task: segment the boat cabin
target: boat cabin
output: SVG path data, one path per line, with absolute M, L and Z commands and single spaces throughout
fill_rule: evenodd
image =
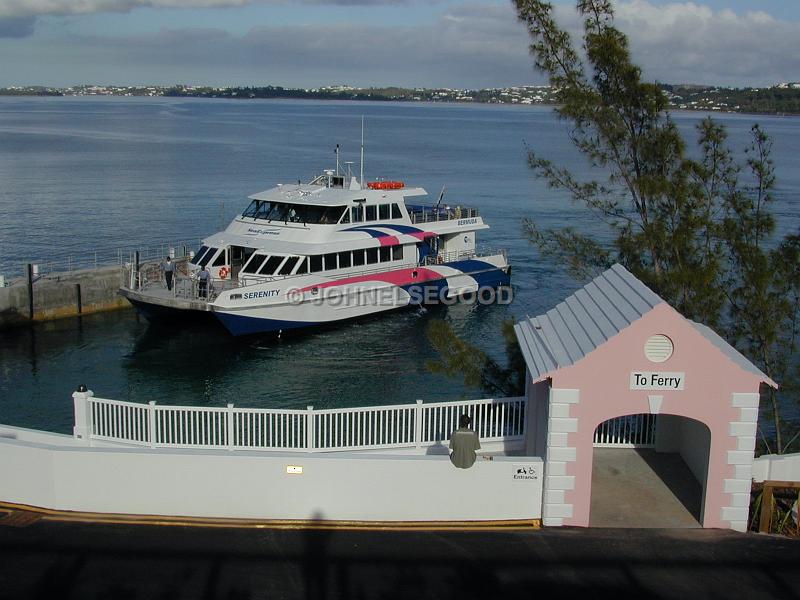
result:
M 441 264 L 469 256 L 475 253 L 475 230 L 486 228 L 475 209 L 458 206 L 443 205 L 405 204 L 405 198 L 428 195 L 423 188 L 407 188 L 401 181 L 373 181 L 362 187 L 356 178 L 330 170 L 306 184 L 282 185 L 250 196 L 251 203 L 224 231 L 207 239 L 189 263 L 194 271 L 206 266 L 214 280 L 237 280 L 242 284 L 318 272 L 333 276 L 374 269 L 388 269 L 430 264 Z

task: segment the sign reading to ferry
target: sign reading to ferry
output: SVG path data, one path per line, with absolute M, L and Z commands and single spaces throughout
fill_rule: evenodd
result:
M 684 390 L 685 378 L 685 373 L 681 372 L 651 372 L 635 371 L 630 373 L 630 390 Z

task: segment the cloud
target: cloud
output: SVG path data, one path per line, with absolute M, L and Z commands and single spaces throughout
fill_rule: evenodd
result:
M 121 83 L 271 84 L 306 87 L 328 84 L 470 87 L 491 87 L 543 82 L 543 78 L 534 71 L 528 51 L 529 39 L 523 26 L 518 22 L 510 2 L 484 4 L 443 5 L 442 13 L 426 24 L 413 26 L 382 26 L 355 21 L 285 26 L 257 26 L 242 34 L 216 29 L 177 29 L 137 35 L 73 35 L 37 44 L 40 34 L 33 37 L 26 52 L 20 47 L 16 60 L 9 61 L 9 78 L 16 72 L 43 84 L 66 85 L 83 82 Z M 800 25 L 757 11 L 741 14 L 711 8 L 695 2 L 674 2 L 656 5 L 652 0 L 621 0 L 616 3 L 618 27 L 630 37 L 634 60 L 643 67 L 645 79 L 673 83 L 702 83 L 724 85 L 762 85 L 800 78 L 800 45 L 796 44 Z M 559 23 L 576 36 L 580 35 L 580 20 L 571 2 L 556 7 Z M 175 5 L 213 0 L 168 0 Z M 76 0 L 95 4 L 101 0 Z
M 672 3 L 658 7 L 644 0 L 631 0 L 617 4 L 617 22 L 619 27 L 629 35 L 635 60 L 644 66 L 645 73 L 649 78 L 676 83 L 691 82 L 733 85 L 749 82 L 767 84 L 790 79 L 800 79 L 800 23 L 776 19 L 761 10 L 738 14 L 726 9 L 715 11 L 706 6 L 692 2 Z
M 216 28 L 165 30 L 154 34 L 119 37 L 97 36 L 70 39 L 68 52 L 77 51 L 111 61 L 122 70 L 143 65 L 157 65 L 160 72 L 180 73 L 167 78 L 165 82 L 252 83 L 273 83 L 294 86 L 308 86 L 336 83 L 363 85 L 451 86 L 480 87 L 524 79 L 530 75 L 530 61 L 525 51 L 526 34 L 507 7 L 468 7 L 455 8 L 428 26 L 368 26 L 358 23 L 336 23 L 274 27 L 258 26 L 239 36 Z
M 0 17 L 60 16 L 99 13 L 125 13 L 137 8 L 163 8 L 176 9 L 237 7 L 259 3 L 278 3 L 282 0 L 0 0 Z M 304 0 L 305 3 L 320 4 L 359 5 L 366 4 L 392 4 L 403 3 L 405 0 Z
M 36 21 L 36 17 L 30 16 L 24 16 L 22 17 L 0 17 L 0 38 L 20 38 L 32 35 L 34 32 Z

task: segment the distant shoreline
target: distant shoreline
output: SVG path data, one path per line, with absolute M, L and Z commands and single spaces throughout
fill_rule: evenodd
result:
M 375 88 L 351 88 L 342 86 L 307 89 L 284 88 L 271 86 L 259 87 L 220 88 L 185 86 L 80 86 L 68 88 L 57 88 L 38 86 L 0 88 L 0 97 L 111 97 L 196 98 L 240 100 L 291 100 L 416 103 L 466 105 L 464 104 L 536 106 L 558 106 L 555 92 L 549 86 L 522 86 L 476 90 L 437 89 Z M 785 84 L 779 87 L 735 89 L 694 86 L 662 86 L 670 101 L 669 110 L 673 111 L 785 117 L 800 116 L 800 84 Z

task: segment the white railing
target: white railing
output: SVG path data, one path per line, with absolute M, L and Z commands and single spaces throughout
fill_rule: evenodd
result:
M 412 224 L 433 222 L 462 219 L 479 217 L 478 209 L 460 206 L 441 206 L 407 205 L 410 219 Z
M 415 404 L 324 410 L 284 410 L 237 408 L 232 404 L 222 407 L 191 407 L 159 405 L 154 402 L 141 404 L 96 398 L 89 392 L 76 392 L 73 396 L 75 403 L 75 436 L 86 439 L 162 448 L 194 448 L 239 450 L 332 451 L 431 446 L 445 443 L 456 428 L 460 414 L 470 415 L 474 429 L 483 442 L 524 440 L 526 423 L 526 399 L 522 397 L 424 404 L 420 399 Z
M 657 416 L 650 414 L 629 415 L 608 420 L 600 424 L 596 429 L 594 435 L 594 447 L 623 448 L 646 448 L 655 446 L 655 439 Z
M 460 250 L 448 252 L 440 252 L 434 256 L 425 256 L 424 265 L 439 265 L 457 261 L 498 255 L 502 255 L 507 260 L 507 251 L 504 249 L 493 249 L 485 247 L 469 250 Z
M 166 242 L 151 246 L 132 249 L 128 248 L 106 249 L 80 255 L 73 255 L 59 256 L 45 260 L 31 260 L 34 278 L 52 278 L 77 271 L 127 265 L 134 261 L 135 251 L 139 252 L 140 264 L 149 261 L 162 262 L 168 254 L 176 258 L 188 255 L 189 251 L 194 250 L 198 245 L 198 240 L 179 240 L 181 241 Z M 4 274 L 8 281 L 26 278 L 27 264 L 19 267 L 4 268 Z

